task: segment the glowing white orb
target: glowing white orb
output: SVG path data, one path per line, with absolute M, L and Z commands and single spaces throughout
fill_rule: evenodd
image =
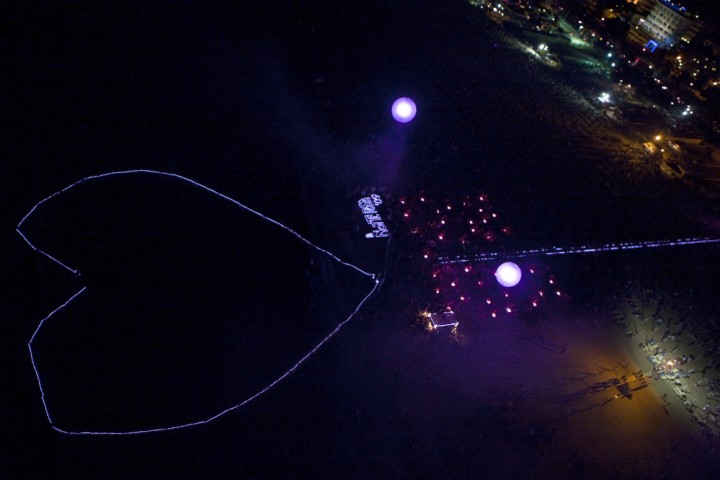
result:
M 407 97 L 403 97 L 396 99 L 392 106 L 392 115 L 397 122 L 404 123 L 408 123 L 415 117 L 417 109 L 413 100 Z
M 498 267 L 495 274 L 497 280 L 503 287 L 512 287 L 518 284 L 522 276 L 521 270 L 518 265 L 512 262 L 505 262 Z

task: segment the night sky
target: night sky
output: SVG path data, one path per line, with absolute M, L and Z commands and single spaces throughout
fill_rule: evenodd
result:
M 185 2 L 147 6 L 145 2 L 17 2 L 4 9 L 0 106 L 4 136 L 0 172 L 4 251 L 0 323 L 3 357 L 0 471 L 16 478 L 509 478 L 553 475 L 534 470 L 546 455 L 541 434 L 526 442 L 527 425 L 520 427 L 503 416 L 503 401 L 476 390 L 460 372 L 471 354 L 421 342 L 411 327 L 415 273 L 408 265 L 420 258 L 411 242 L 370 238 L 356 201 L 374 191 L 387 200 L 380 210 L 392 228 L 403 228 L 392 209 L 400 197 L 422 191 L 458 194 L 486 191 L 514 227 L 516 246 L 672 238 L 709 232 L 696 221 L 707 205 L 695 196 L 664 187 L 631 190 L 591 162 L 604 156 L 563 117 L 569 101 L 557 96 L 559 80 L 498 43 L 497 29 L 465 2 Z M 122 431 L 162 427 L 204 419 L 252 394 L 282 373 L 346 317 L 374 286 L 374 282 L 263 220 L 190 183 L 158 175 L 128 175 L 88 181 L 39 208 L 22 229 L 37 245 L 83 273 L 76 276 L 31 249 L 15 231 L 16 224 L 42 199 L 87 176 L 137 168 L 173 173 L 203 184 L 279 222 L 359 268 L 380 274 L 385 283 L 358 316 L 282 383 L 253 402 L 205 426 L 137 436 L 67 436 L 50 429 L 26 346 L 40 321 L 82 287 L 89 289 L 37 337 L 38 361 L 48 373 L 46 393 L 59 428 Z M 417 101 L 418 117 L 406 126 L 395 123 L 388 112 L 394 98 L 407 95 Z M 570 452 L 553 453 L 580 475 L 591 478 Z M 485 365 L 500 372 L 503 363 L 488 354 Z M 539 376 L 545 360 L 527 361 Z M 501 383 L 498 396 L 514 387 Z

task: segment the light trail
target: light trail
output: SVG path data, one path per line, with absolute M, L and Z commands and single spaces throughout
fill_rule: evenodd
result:
M 24 223 L 41 205 L 61 195 L 65 192 L 85 182 L 109 177 L 135 174 L 154 175 L 174 178 L 186 182 L 233 204 L 241 209 L 259 217 L 283 229 L 301 241 L 339 263 L 356 271 L 372 280 L 373 284 L 372 288 L 349 315 L 339 323 L 306 354 L 294 363 L 283 373 L 264 387 L 244 400 L 206 418 L 190 422 L 153 428 L 122 431 L 71 431 L 56 426 L 46 395 L 40 370 L 36 364 L 33 343 L 43 326 L 52 321 L 52 317 L 65 308 L 89 288 L 84 286 L 39 322 L 28 342 L 28 346 L 31 364 L 38 384 L 42 405 L 51 428 L 58 432 L 69 435 L 86 435 L 101 436 L 136 435 L 149 433 L 166 432 L 207 424 L 225 415 L 246 405 L 266 393 L 290 375 L 342 329 L 344 325 L 348 323 L 380 288 L 383 282 L 378 274 L 371 273 L 341 259 L 329 251 L 313 243 L 289 227 L 248 207 L 236 200 L 213 189 L 188 178 L 172 173 L 143 169 L 104 173 L 86 177 L 50 195 L 36 203 L 17 225 L 16 231 L 31 248 L 53 262 L 77 276 L 81 276 L 79 270 L 70 266 L 52 255 L 37 247 L 21 230 Z
M 558 247 L 510 251 L 506 252 L 495 251 L 453 256 L 444 256 L 438 257 L 435 263 L 439 265 L 472 263 L 477 262 L 524 258 L 530 256 L 549 256 L 597 253 L 666 247 L 720 243 L 720 238 L 706 237 L 696 237 L 681 239 L 617 243 L 613 243 L 596 246 Z

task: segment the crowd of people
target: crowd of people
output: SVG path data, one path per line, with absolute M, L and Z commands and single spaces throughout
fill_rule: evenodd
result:
M 665 382 L 672 385 L 672 389 L 692 417 L 709 436 L 720 436 L 720 343 L 717 335 L 720 324 L 712 318 L 704 318 L 693 300 L 692 291 L 673 294 L 663 289 L 648 289 L 630 281 L 626 287 L 626 294 L 622 307 L 616 311 L 617 322 L 628 336 L 639 339 L 638 345 L 652 368 L 650 375 L 656 382 Z

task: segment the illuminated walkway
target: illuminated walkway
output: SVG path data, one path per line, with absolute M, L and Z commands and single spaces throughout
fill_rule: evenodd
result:
M 720 243 L 720 238 L 703 237 L 672 240 L 665 240 L 619 243 L 614 243 L 597 246 L 555 247 L 504 252 L 484 252 L 453 256 L 441 256 L 436 260 L 437 265 L 458 264 L 507 259 L 524 258 L 530 256 L 546 256 L 580 254 L 655 248 L 703 244 Z

